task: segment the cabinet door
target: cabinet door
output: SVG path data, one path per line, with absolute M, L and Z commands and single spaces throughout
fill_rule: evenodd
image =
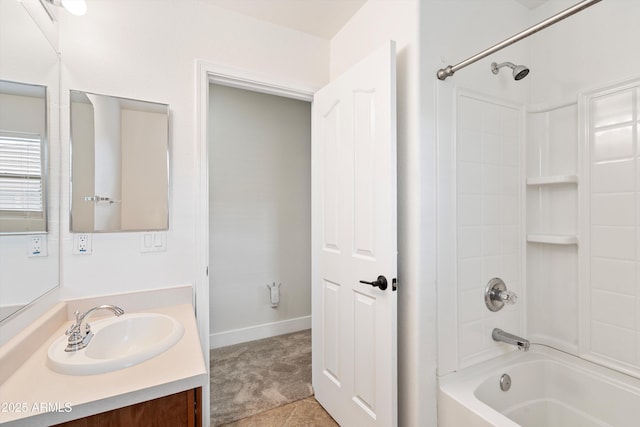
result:
M 125 426 L 148 427 L 198 427 L 202 426 L 200 409 L 201 399 L 201 388 L 185 391 L 129 406 L 56 425 L 56 427 L 116 427 Z

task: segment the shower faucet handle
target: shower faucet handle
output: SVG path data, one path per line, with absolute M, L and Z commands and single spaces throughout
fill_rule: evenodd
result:
M 515 304 L 517 300 L 517 296 L 515 292 L 507 290 L 506 285 L 502 279 L 498 278 L 492 278 L 487 284 L 485 288 L 485 303 L 488 309 L 493 312 L 498 311 L 506 304 Z

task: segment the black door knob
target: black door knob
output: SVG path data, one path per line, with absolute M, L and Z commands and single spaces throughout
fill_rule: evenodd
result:
M 387 280 L 384 276 L 380 275 L 375 281 L 368 281 L 360 280 L 360 283 L 367 284 L 372 286 L 377 287 L 382 290 L 386 289 L 388 284 Z

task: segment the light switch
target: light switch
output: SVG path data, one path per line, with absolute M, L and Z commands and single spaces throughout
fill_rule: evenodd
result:
M 144 253 L 147 252 L 159 252 L 166 251 L 166 232 L 159 231 L 161 232 L 145 232 L 141 233 L 140 248 L 140 252 Z

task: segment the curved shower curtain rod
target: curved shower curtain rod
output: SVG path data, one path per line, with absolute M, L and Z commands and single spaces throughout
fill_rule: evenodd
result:
M 597 3 L 603 0 L 585 0 L 541 22 L 473 56 L 455 65 L 446 67 L 438 70 L 437 74 L 438 80 L 444 80 L 448 77 L 453 75 L 457 71 L 489 55 L 502 49 L 527 37 L 572 15 Z

